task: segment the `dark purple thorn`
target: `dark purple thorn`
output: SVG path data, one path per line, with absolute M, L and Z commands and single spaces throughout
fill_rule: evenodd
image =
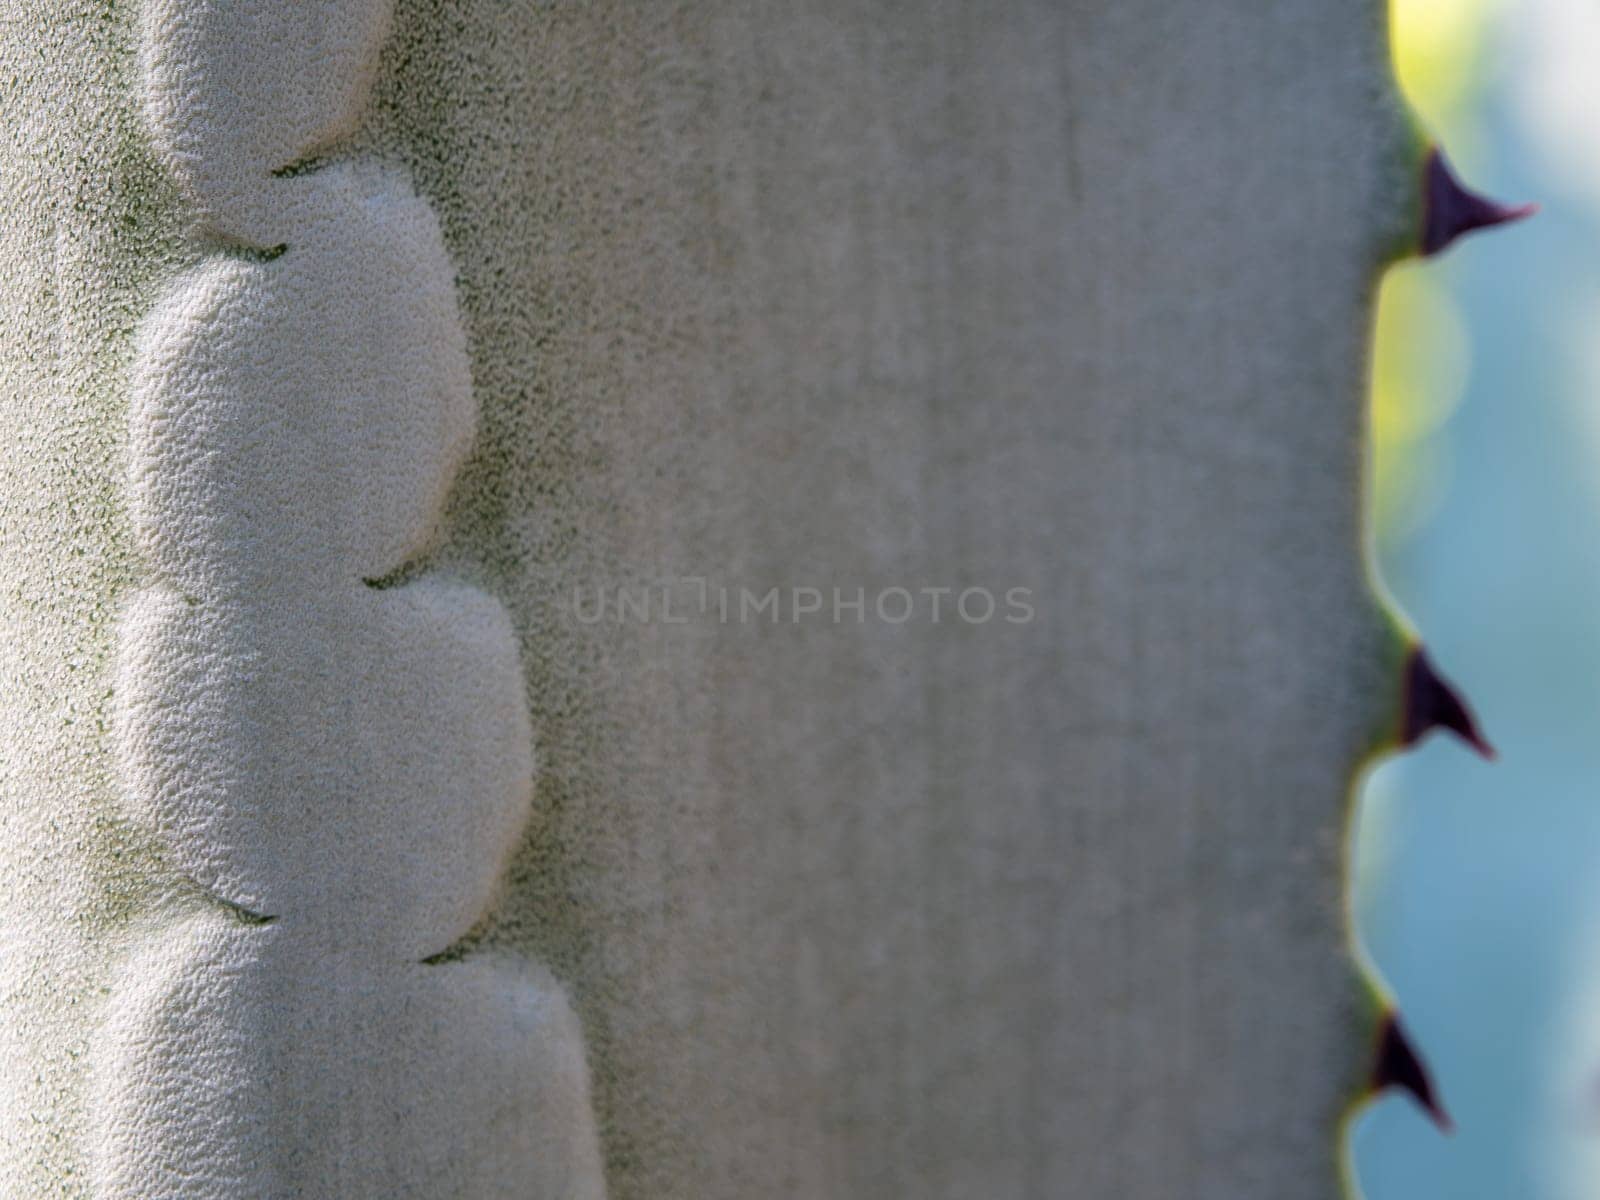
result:
M 1432 148 L 1425 161 L 1423 183 L 1423 228 L 1420 247 L 1423 256 L 1432 256 L 1441 252 L 1457 238 L 1472 231 L 1520 220 L 1537 213 L 1539 205 L 1506 206 L 1468 190 L 1455 176 L 1441 150 Z
M 1404 692 L 1400 744 L 1405 747 L 1413 746 L 1434 728 L 1447 729 L 1469 744 L 1487 760 L 1493 761 L 1497 755 L 1480 731 L 1476 719 L 1453 685 L 1446 681 L 1434 667 L 1425 649 L 1418 644 L 1408 655 L 1404 669 Z
M 1454 1133 L 1454 1124 L 1438 1100 L 1429 1074 L 1402 1027 L 1396 1014 L 1391 1011 L 1384 1017 L 1375 1051 L 1370 1086 L 1373 1093 L 1380 1093 L 1393 1089 L 1408 1093 L 1430 1117 L 1443 1134 Z

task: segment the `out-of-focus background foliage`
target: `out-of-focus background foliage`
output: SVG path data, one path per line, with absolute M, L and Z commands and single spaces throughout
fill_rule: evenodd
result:
M 1539 199 L 1545 210 L 1532 222 L 1459 242 L 1443 259 L 1395 267 L 1383 285 L 1374 368 L 1375 467 L 1372 488 L 1379 568 L 1389 591 L 1475 705 L 1502 759 L 1489 766 L 1445 738 L 1377 767 L 1361 791 L 1355 898 L 1358 929 L 1427 1056 L 1459 1130 L 1444 1139 L 1402 1098 L 1385 1099 L 1354 1125 L 1353 1157 L 1367 1200 L 1593 1200 L 1600 1197 L 1600 0 L 1392 0 L 1397 67 L 1413 108 L 1470 183 L 1503 200 Z

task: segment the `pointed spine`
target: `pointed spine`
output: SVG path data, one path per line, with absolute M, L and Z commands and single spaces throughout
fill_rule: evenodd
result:
M 1391 1010 L 1385 1014 L 1381 1023 L 1375 1048 L 1369 1086 L 1374 1095 L 1396 1090 L 1407 1094 L 1424 1110 L 1443 1134 L 1453 1133 L 1455 1124 L 1440 1102 L 1430 1073 L 1412 1043 L 1397 1014 Z
M 1432 257 L 1442 252 L 1459 238 L 1471 232 L 1522 220 L 1538 212 L 1538 204 L 1505 205 L 1472 191 L 1460 182 L 1442 151 L 1435 146 L 1427 152 L 1423 168 L 1423 223 L 1419 249 L 1422 257 Z
M 1440 674 L 1423 646 L 1415 645 L 1407 656 L 1404 671 L 1400 745 L 1407 748 L 1414 746 L 1434 729 L 1448 730 L 1468 744 L 1487 760 L 1494 761 L 1498 755 L 1482 733 L 1476 717 L 1455 686 Z

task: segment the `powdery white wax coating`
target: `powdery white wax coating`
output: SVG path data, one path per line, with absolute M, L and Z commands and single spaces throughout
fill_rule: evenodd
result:
M 580 1030 L 560 986 L 541 969 L 500 956 L 438 966 L 378 963 L 312 953 L 278 926 L 252 927 L 209 913 L 144 939 L 120 982 L 106 1029 L 92 1124 L 94 1194 L 104 1200 L 211 1200 L 222 1196 L 268 1200 L 315 1196 L 355 1200 L 436 1200 L 448 1196 L 487 1200 L 601 1200 L 603 1189 Z
M 215 231 L 248 240 L 281 235 L 282 220 L 271 192 L 272 173 L 315 154 L 353 131 L 372 84 L 378 51 L 390 27 L 392 4 L 385 0 L 151 0 L 143 6 L 140 54 L 146 117 L 157 151 L 207 225 Z
M 384 591 L 353 584 L 290 603 L 190 600 L 160 588 L 140 594 L 124 616 L 116 717 L 124 791 L 135 817 L 157 831 L 179 869 L 216 897 L 268 916 L 319 945 L 370 947 L 413 960 L 443 951 L 485 913 L 528 813 L 533 789 L 532 738 L 512 628 L 500 603 L 476 588 L 444 580 L 426 579 Z
M 339 580 L 383 576 L 427 546 L 451 480 L 470 444 L 475 415 L 465 338 L 454 295 L 454 274 L 433 214 L 398 172 L 351 165 L 304 178 L 295 237 L 281 256 L 265 262 L 217 255 L 182 277 L 144 321 L 132 382 L 130 448 L 135 530 L 159 569 L 186 591 L 205 595 L 316 592 Z

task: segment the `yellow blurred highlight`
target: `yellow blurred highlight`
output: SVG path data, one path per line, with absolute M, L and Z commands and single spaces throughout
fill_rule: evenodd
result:
M 1398 542 L 1425 524 L 1438 506 L 1450 466 L 1446 449 L 1431 440 L 1460 403 L 1470 372 L 1470 341 L 1455 300 L 1424 263 L 1396 265 L 1384 277 L 1379 293 L 1371 384 L 1371 428 L 1374 451 L 1373 515 L 1381 541 Z
M 1444 495 L 1452 468 L 1448 448 L 1434 436 L 1459 404 L 1470 372 L 1470 344 L 1458 307 L 1435 267 L 1414 261 L 1388 270 L 1379 292 L 1371 381 L 1373 462 L 1372 516 L 1380 545 L 1396 545 L 1427 524 Z M 1405 96 L 1430 130 L 1447 132 L 1453 159 L 1472 158 L 1472 126 L 1469 105 L 1483 69 L 1488 33 L 1500 0 L 1391 0 L 1391 38 L 1396 70 Z
M 1409 101 L 1431 126 L 1449 123 L 1449 118 L 1460 111 L 1471 97 L 1482 64 L 1487 27 L 1499 0 L 1390 0 L 1392 53 L 1400 83 Z
M 1383 279 L 1378 298 L 1378 331 L 1373 352 L 1374 434 L 1382 440 L 1411 441 L 1434 432 L 1459 404 L 1470 370 L 1471 343 L 1455 298 L 1422 263 L 1405 263 L 1392 268 Z

